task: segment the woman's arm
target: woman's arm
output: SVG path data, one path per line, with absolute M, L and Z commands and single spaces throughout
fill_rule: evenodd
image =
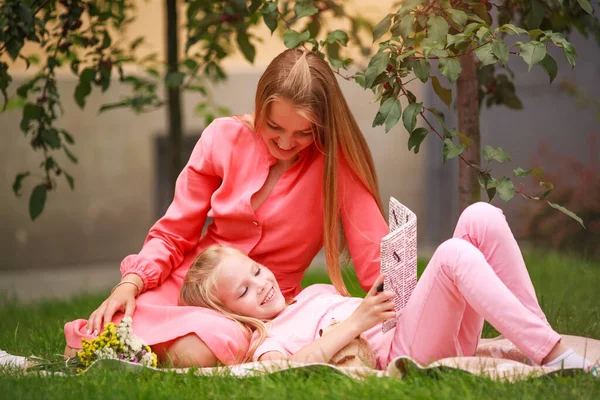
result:
M 117 311 L 124 311 L 126 316 L 132 316 L 135 306 L 135 298 L 142 292 L 156 286 L 165 280 L 173 268 L 181 263 L 185 253 L 197 244 L 210 207 L 210 199 L 213 193 L 220 185 L 221 179 L 215 171 L 213 161 L 213 144 L 215 136 L 222 127 L 223 122 L 216 121 L 206 128 L 194 149 L 186 166 L 177 179 L 173 201 L 166 213 L 151 229 L 139 254 L 126 257 L 121 264 L 122 281 L 129 282 L 115 288 L 108 298 L 89 316 L 87 327 L 88 333 L 99 333 L 104 325 L 109 322 Z
M 137 255 L 131 255 L 125 258 L 121 264 L 121 272 L 123 276 L 130 274 L 136 274 L 142 279 L 143 285 L 142 290 L 147 290 L 156 286 L 164 281 L 168 276 L 173 268 L 181 263 L 185 254 L 197 244 L 209 210 L 211 196 L 221 183 L 221 177 L 215 172 L 213 162 L 213 143 L 220 129 L 224 129 L 222 121 L 215 121 L 205 129 L 193 151 L 187 164 L 179 176 L 176 183 L 173 201 L 163 217 L 152 226 L 141 250 Z
M 364 291 L 368 291 L 380 273 L 380 251 L 381 239 L 390 231 L 375 199 L 368 189 L 351 169 L 344 159 L 340 156 L 338 192 L 341 218 L 344 231 L 349 250 L 359 282 Z

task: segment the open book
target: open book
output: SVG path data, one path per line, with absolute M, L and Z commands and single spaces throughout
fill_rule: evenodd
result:
M 389 206 L 389 226 L 390 232 L 381 240 L 381 273 L 386 275 L 384 282 L 384 289 L 395 293 L 394 304 L 397 319 L 401 314 L 402 310 L 408 301 L 417 283 L 417 217 L 412 211 L 391 196 Z M 383 321 L 382 328 L 384 333 L 396 326 L 396 319 Z

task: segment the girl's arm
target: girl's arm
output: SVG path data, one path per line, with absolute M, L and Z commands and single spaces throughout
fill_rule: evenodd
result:
M 363 332 L 371 328 L 385 319 L 395 318 L 394 306 L 391 300 L 394 296 L 394 292 L 383 292 L 377 293 L 376 288 L 379 284 L 383 282 L 384 276 L 380 275 L 377 279 L 359 306 L 349 318 L 337 325 L 329 332 L 289 357 L 277 351 L 271 351 L 264 354 L 258 359 L 263 360 L 288 358 L 293 361 L 309 363 L 328 363 L 333 356 Z

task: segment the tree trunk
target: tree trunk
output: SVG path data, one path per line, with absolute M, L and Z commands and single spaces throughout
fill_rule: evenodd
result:
M 471 146 L 461 154 L 465 159 L 478 165 L 480 165 L 481 144 L 479 122 L 480 117 L 478 93 L 478 84 L 477 73 L 478 63 L 472 54 L 468 54 L 461 57 L 462 71 L 458 79 L 457 84 L 458 126 L 459 133 L 466 135 L 471 141 Z M 481 193 L 477 178 L 477 173 L 465 163 L 459 160 L 459 179 L 458 184 L 459 206 L 461 213 L 467 206 L 481 200 Z
M 179 87 L 167 87 L 168 141 L 169 177 L 169 189 L 173 194 L 176 180 L 183 167 L 182 159 L 183 141 L 181 102 L 181 93 Z M 166 44 L 168 73 L 178 72 L 179 53 L 178 32 L 177 0 L 166 0 L 167 30 L 167 40 Z

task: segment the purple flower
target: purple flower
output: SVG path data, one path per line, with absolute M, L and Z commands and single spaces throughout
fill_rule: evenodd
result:
M 123 359 L 125 358 L 123 353 L 122 352 L 119 356 L 120 361 L 121 360 L 125 360 Z
M 142 353 L 142 356 L 146 354 L 147 353 L 146 350 L 142 350 L 141 355 Z
M 133 360 L 134 363 L 137 363 L 138 361 L 138 359 L 136 355 Z

